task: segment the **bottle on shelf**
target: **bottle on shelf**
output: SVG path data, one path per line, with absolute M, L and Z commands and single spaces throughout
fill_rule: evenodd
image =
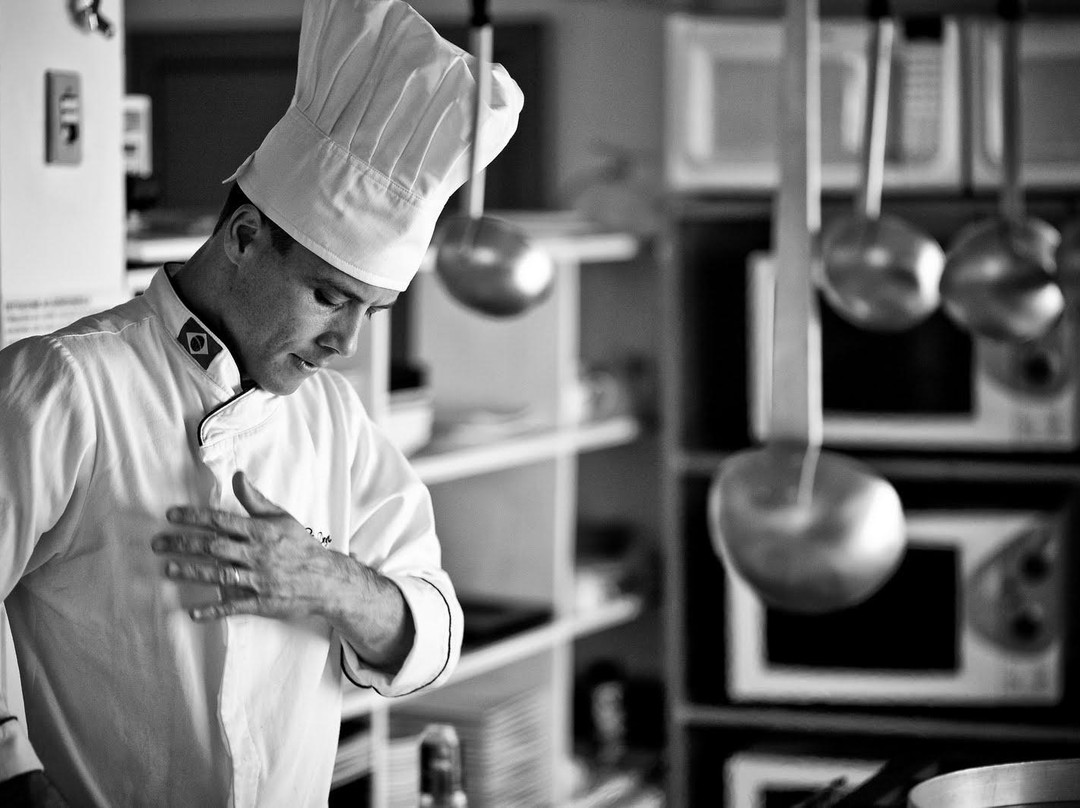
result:
M 448 724 L 431 724 L 424 731 L 421 742 L 420 765 L 421 776 L 419 808 L 467 808 L 468 802 L 462 783 L 462 765 L 460 743 L 455 728 Z

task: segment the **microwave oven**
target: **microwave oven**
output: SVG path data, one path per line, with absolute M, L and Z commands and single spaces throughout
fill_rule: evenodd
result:
M 780 65 L 783 46 L 782 22 L 771 20 L 673 13 L 666 18 L 664 171 L 668 189 L 676 192 L 751 191 L 775 188 L 778 182 L 777 133 Z M 910 26 L 898 30 L 890 97 L 890 120 L 886 151 L 885 187 L 891 189 L 959 189 L 962 177 L 960 91 L 960 27 L 955 19 L 947 18 L 924 29 Z M 868 72 L 866 52 L 870 28 L 861 21 L 826 20 L 820 25 L 822 187 L 829 189 L 852 189 L 857 181 Z
M 1067 20 L 1026 20 L 1021 30 L 1019 61 L 1021 140 L 1021 178 L 1026 185 L 1039 188 L 1075 188 L 1080 182 L 1080 83 L 1075 80 L 1080 71 L 1080 23 Z M 972 184 L 978 188 L 996 187 L 1002 181 L 1002 67 L 1001 62 L 1002 26 L 990 20 L 972 20 L 966 32 L 970 53 L 971 125 L 970 171 Z
M 822 355 L 823 440 L 826 444 L 843 447 L 922 450 L 946 449 L 992 451 L 1070 451 L 1080 443 L 1080 363 L 1075 315 L 1070 313 L 1042 339 L 1016 345 L 973 337 L 938 311 L 921 324 L 900 333 L 873 332 L 853 326 L 834 313 L 819 294 Z M 761 442 L 768 437 L 768 415 L 771 403 L 774 261 L 770 253 L 753 252 L 747 261 L 749 419 L 752 436 Z
M 767 608 L 733 572 L 727 571 L 725 622 L 728 696 L 732 701 L 841 704 L 947 706 L 1054 706 L 1063 702 L 1066 622 L 1064 577 L 1068 510 L 970 508 L 914 510 L 906 514 L 908 547 L 896 572 L 875 594 L 861 604 L 825 615 L 802 615 Z
M 841 794 L 853 790 L 870 778 L 884 765 L 884 761 L 852 759 L 751 750 L 734 753 L 724 761 L 724 808 L 773 808 L 778 805 L 795 806 L 810 798 L 835 782 L 842 779 Z

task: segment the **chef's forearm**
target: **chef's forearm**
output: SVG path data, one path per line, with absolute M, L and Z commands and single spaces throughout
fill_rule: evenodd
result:
M 399 588 L 389 579 L 350 556 L 338 555 L 336 559 L 338 568 L 327 594 L 324 616 L 365 662 L 373 668 L 392 674 L 399 670 L 411 650 L 415 636 L 415 628 L 411 612 Z

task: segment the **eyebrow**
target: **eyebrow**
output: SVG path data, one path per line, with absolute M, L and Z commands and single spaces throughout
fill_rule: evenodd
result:
M 378 311 L 387 310 L 393 306 L 397 299 L 391 303 L 375 305 L 371 304 L 361 296 L 354 293 L 340 285 L 333 280 L 326 278 L 321 278 L 319 282 L 351 300 L 359 302 L 368 305 L 370 309 Z

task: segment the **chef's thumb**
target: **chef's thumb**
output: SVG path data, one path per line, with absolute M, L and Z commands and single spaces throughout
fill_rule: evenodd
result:
M 284 510 L 270 500 L 251 483 L 244 472 L 236 471 L 232 479 L 233 489 L 238 500 L 252 517 L 267 516 L 278 516 L 286 513 Z

